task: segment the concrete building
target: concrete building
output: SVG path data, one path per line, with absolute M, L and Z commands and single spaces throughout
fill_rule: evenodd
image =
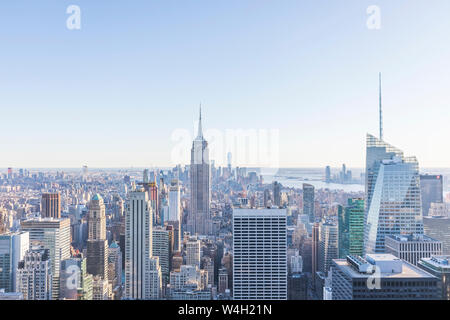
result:
M 195 237 L 189 237 L 185 243 L 185 249 L 186 255 L 185 257 L 186 261 L 186 265 L 189 265 L 196 266 L 199 268 L 202 266 L 200 265 L 201 259 L 201 242 Z
M 434 255 L 442 255 L 442 242 L 436 240 L 430 237 L 423 235 L 416 235 L 412 234 L 410 235 L 388 235 L 385 239 L 385 247 L 386 252 L 417 266 L 421 258 L 428 258 Z
M 161 269 L 157 258 L 152 257 L 152 221 L 153 223 L 151 203 L 148 198 L 148 193 L 143 188 L 131 190 L 128 195 L 128 204 L 126 213 L 125 232 L 125 282 L 124 299 L 141 299 L 146 300 L 159 298 L 161 291 Z
M 266 300 L 287 300 L 287 221 L 286 210 L 280 209 L 234 209 L 233 214 L 233 296 L 235 300 L 259 299 Z
M 440 298 L 439 286 L 438 288 L 439 279 L 427 272 L 390 254 L 367 254 L 365 258 L 354 256 L 349 256 L 345 259 L 337 259 L 333 260 L 332 273 L 332 300 L 432 300 Z

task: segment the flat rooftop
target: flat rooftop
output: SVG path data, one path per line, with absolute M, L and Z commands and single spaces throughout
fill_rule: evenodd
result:
M 418 278 L 435 278 L 432 275 L 424 271 L 419 268 L 404 261 L 402 261 L 403 265 L 402 266 L 402 273 L 381 273 L 381 277 L 384 278 L 394 279 L 399 278 L 399 279 Z M 336 264 L 341 267 L 341 270 L 347 274 L 352 278 L 367 278 L 373 275 L 358 272 L 344 259 L 332 259 Z

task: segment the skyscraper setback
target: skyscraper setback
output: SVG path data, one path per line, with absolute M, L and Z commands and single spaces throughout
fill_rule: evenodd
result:
M 209 152 L 208 144 L 203 136 L 202 127 L 201 108 L 200 112 L 198 128 L 198 134 L 193 142 L 191 152 L 190 177 L 190 191 L 191 209 L 189 214 L 188 227 L 189 231 L 193 234 L 197 233 L 204 235 L 210 233 L 210 206 L 211 188 Z

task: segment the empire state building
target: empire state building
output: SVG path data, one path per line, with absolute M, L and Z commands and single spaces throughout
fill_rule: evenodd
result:
M 201 118 L 201 108 L 200 113 L 197 137 L 193 141 L 191 152 L 190 177 L 190 210 L 188 224 L 189 231 L 193 234 L 197 233 L 203 235 L 210 234 L 210 198 L 211 194 L 210 177 L 210 168 L 208 142 L 203 137 Z

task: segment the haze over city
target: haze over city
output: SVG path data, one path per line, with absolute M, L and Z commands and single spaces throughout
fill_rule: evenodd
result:
M 352 167 L 364 168 L 365 133 L 378 133 L 378 72 L 383 72 L 383 108 L 385 139 L 404 150 L 406 155 L 416 155 L 421 167 L 449 167 L 450 150 L 441 145 L 450 134 L 448 124 L 450 45 L 441 36 L 450 32 L 449 1 L 436 1 L 440 5 L 430 9 L 426 1 L 376 1 L 381 10 L 381 28 L 373 31 L 366 27 L 368 1 L 331 2 L 327 1 L 304 2 L 295 0 L 279 2 L 259 1 L 168 1 L 160 2 L 134 1 L 124 6 L 119 2 L 109 3 L 77 1 L 81 9 L 81 30 L 66 29 L 67 9 L 72 1 L 6 2 L 0 3 L 0 39 L 3 45 L 0 54 L 0 100 L 2 111 L 0 167 L 78 168 L 85 163 L 91 168 L 170 166 L 176 165 L 170 155 L 178 142 L 173 139 L 173 132 L 180 129 L 191 132 L 188 142 L 195 137 L 199 103 L 203 105 L 205 137 L 210 129 L 224 133 L 228 129 L 279 130 L 279 167 L 339 167 L 343 162 Z M 222 156 L 215 159 L 217 165 L 224 165 L 227 150 L 223 150 Z

